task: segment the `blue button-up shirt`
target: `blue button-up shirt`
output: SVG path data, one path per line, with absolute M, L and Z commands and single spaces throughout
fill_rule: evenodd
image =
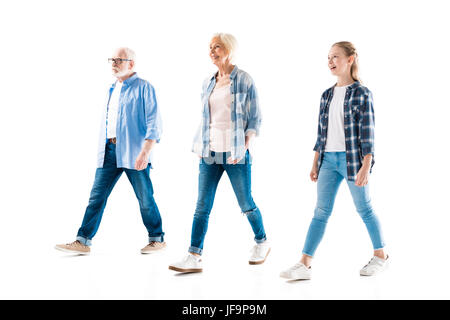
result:
M 230 116 L 231 124 L 231 155 L 232 159 L 242 159 L 245 155 L 245 136 L 252 131 L 258 136 L 261 123 L 261 112 L 259 106 L 257 91 L 253 81 L 249 74 L 235 66 L 230 75 L 231 105 L 231 112 Z M 209 99 L 216 83 L 216 73 L 204 81 L 201 98 L 203 107 L 202 112 L 202 120 L 194 140 L 192 151 L 203 157 L 209 157 L 210 148 L 210 116 Z
M 346 153 L 348 180 L 355 181 L 358 172 L 362 165 L 363 159 L 367 154 L 372 154 L 371 172 L 374 162 L 374 130 L 375 122 L 372 92 L 357 81 L 347 87 L 344 102 L 344 126 Z M 334 86 L 325 91 L 321 96 L 317 139 L 313 150 L 319 152 L 318 166 L 319 170 L 321 165 L 326 144 L 328 124 L 329 108 L 333 96 Z
M 145 140 L 155 140 L 159 142 L 162 131 L 162 122 L 153 86 L 147 81 L 139 78 L 136 73 L 124 81 L 120 94 L 116 127 L 116 153 L 117 167 L 130 169 L 134 169 L 136 160 L 142 149 Z M 107 105 L 103 114 L 101 126 L 98 150 L 97 167 L 102 169 L 103 165 L 105 152 L 105 145 L 107 141 L 107 115 L 110 98 L 115 86 L 115 82 L 109 90 Z M 152 156 L 150 152 L 149 163 L 151 163 Z

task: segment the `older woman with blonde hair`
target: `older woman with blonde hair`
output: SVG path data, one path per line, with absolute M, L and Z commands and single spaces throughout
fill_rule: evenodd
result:
M 229 34 L 219 33 L 214 35 L 210 43 L 210 57 L 213 63 L 219 70 L 205 80 L 202 92 L 202 119 L 200 127 L 194 140 L 193 151 L 200 156 L 199 173 L 198 198 L 192 226 L 191 243 L 188 254 L 179 262 L 169 265 L 169 269 L 180 272 L 202 272 L 201 256 L 209 219 L 217 187 L 223 173 L 226 172 L 230 180 L 241 210 L 248 220 L 254 233 L 256 245 L 252 249 L 249 264 L 262 264 L 270 251 L 270 247 L 267 242 L 261 214 L 251 195 L 251 156 L 248 149 L 250 140 L 258 134 L 261 122 L 261 117 L 256 88 L 250 75 L 233 64 L 233 60 L 237 43 L 234 37 Z

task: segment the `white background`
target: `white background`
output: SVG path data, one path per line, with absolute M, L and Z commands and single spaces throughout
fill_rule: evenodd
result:
M 449 299 L 449 218 L 448 122 L 449 26 L 447 1 L 204 1 L 5 1 L 0 12 L 1 45 L 0 58 L 1 136 L 0 298 L 5 299 L 443 299 Z M 373 250 L 364 225 L 355 210 L 347 186 L 342 184 L 328 228 L 314 261 L 314 280 L 290 283 L 279 278 L 279 272 L 298 261 L 315 205 L 316 185 L 309 180 L 321 93 L 336 82 L 327 69 L 327 55 L 332 42 L 351 40 L 359 51 L 362 82 L 373 92 L 376 116 L 376 163 L 370 180 L 373 203 L 383 228 L 391 261 L 388 271 L 376 278 L 360 278 L 358 271 L 370 258 Z M 257 142 L 252 174 L 253 196 L 262 213 L 272 252 L 263 266 L 248 266 L 248 252 L 253 245 L 251 228 L 240 210 L 226 174 L 221 180 L 213 208 L 204 250 L 205 272 L 193 275 L 176 275 L 166 267 L 187 253 L 197 193 L 198 158 L 189 151 L 201 115 L 200 93 L 202 81 L 215 70 L 208 57 L 209 40 L 214 32 L 232 32 L 240 44 L 237 65 L 252 75 L 259 92 L 263 121 Z M 168 249 L 155 255 L 139 255 L 139 249 L 147 244 L 147 235 L 140 216 L 138 204 L 128 180 L 123 176 L 110 196 L 102 223 L 93 243 L 90 257 L 71 257 L 54 250 L 54 244 L 73 241 L 82 219 L 94 178 L 100 115 L 112 77 L 107 59 L 118 46 L 129 46 L 137 52 L 137 74 L 154 85 L 162 112 L 164 127 L 163 138 L 155 150 L 155 168 L 151 173 L 157 203 L 161 211 Z

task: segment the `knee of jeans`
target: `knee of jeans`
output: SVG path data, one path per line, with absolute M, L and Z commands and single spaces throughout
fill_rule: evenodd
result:
M 199 215 L 209 215 L 209 214 L 211 210 L 211 206 L 207 201 L 199 200 L 198 200 L 196 204 L 196 206 L 195 213 Z
M 247 210 L 243 210 L 242 213 L 243 215 L 247 216 L 251 215 L 257 211 L 259 209 L 256 207 L 252 208 L 254 209 Z
M 211 209 L 208 205 L 208 204 L 202 201 L 198 201 L 196 207 L 195 211 L 194 218 L 201 219 L 205 219 L 207 220 L 211 211 Z
M 103 194 L 99 192 L 93 192 L 90 194 L 89 201 L 89 205 L 93 205 L 97 203 L 102 203 L 105 199 L 107 197 Z
M 327 222 L 331 214 L 331 210 L 327 208 L 320 207 L 316 207 L 315 211 L 314 212 L 314 219 L 315 219 L 322 222 Z
M 365 221 L 371 219 L 374 215 L 374 211 L 369 201 L 368 203 L 358 204 L 357 207 L 357 211 L 361 218 Z
M 205 211 L 200 211 L 196 210 L 196 212 L 194 214 L 194 219 L 197 220 L 208 221 L 209 219 L 209 212 Z
M 154 197 L 149 197 L 151 198 L 141 200 L 140 202 L 139 200 L 141 209 L 148 209 L 152 207 L 153 207 L 153 206 L 155 202 L 153 198 Z

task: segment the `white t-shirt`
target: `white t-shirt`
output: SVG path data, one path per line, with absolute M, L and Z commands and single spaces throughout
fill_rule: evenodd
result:
M 230 139 L 231 133 L 231 97 L 230 84 L 219 88 L 215 88 L 211 94 L 209 99 L 210 113 L 210 150 L 217 152 L 231 152 L 231 143 Z
M 328 124 L 327 137 L 325 149 L 325 152 L 341 152 L 346 151 L 345 143 L 344 120 L 344 103 L 347 86 L 343 86 L 341 87 L 335 86 L 332 100 L 330 103 L 328 117 Z
M 120 94 L 123 83 L 124 82 L 117 81 L 109 102 L 107 117 L 107 139 L 116 137 L 116 127 L 118 111 Z

